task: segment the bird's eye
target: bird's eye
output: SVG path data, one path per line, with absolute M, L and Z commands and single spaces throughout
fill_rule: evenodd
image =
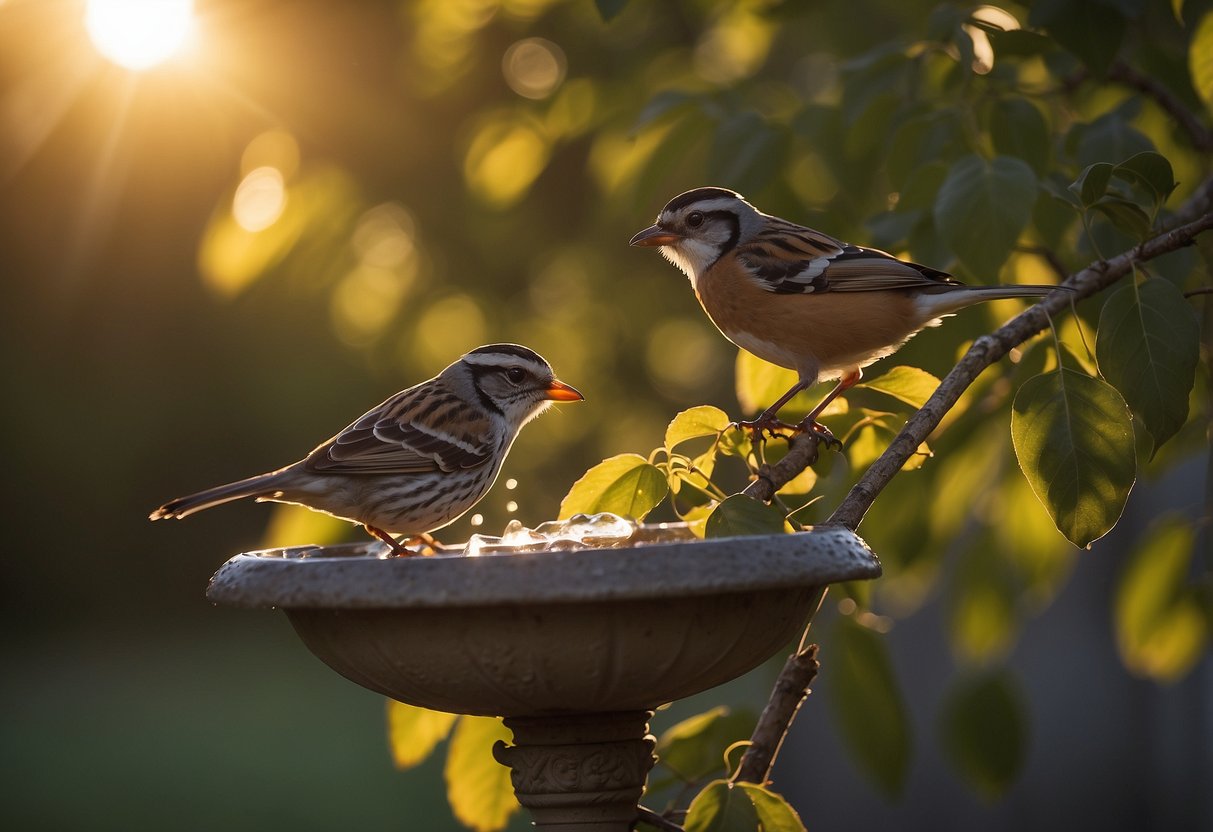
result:
M 525 379 L 526 375 L 525 370 L 519 367 L 511 367 L 506 372 L 507 379 L 515 384 L 519 384 Z
M 705 218 L 703 212 L 696 211 L 691 213 L 687 216 L 686 223 L 690 228 L 696 228 L 702 225 Z

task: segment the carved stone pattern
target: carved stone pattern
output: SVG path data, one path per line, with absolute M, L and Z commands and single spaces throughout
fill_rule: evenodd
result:
M 556 746 L 503 746 L 496 750 L 498 759 L 510 766 L 512 782 L 519 795 L 618 790 L 642 787 L 653 762 L 651 740 L 584 745 Z

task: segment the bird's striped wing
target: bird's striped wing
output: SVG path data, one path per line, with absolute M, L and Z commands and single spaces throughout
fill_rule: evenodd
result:
M 349 474 L 418 474 L 472 468 L 485 464 L 494 454 L 494 430 L 488 416 L 473 409 L 463 400 L 429 381 L 396 395 L 368 413 L 312 452 L 305 463 L 317 472 Z
M 805 294 L 827 292 L 855 292 L 900 289 L 916 289 L 922 291 L 945 291 L 961 284 L 945 272 L 899 259 L 882 251 L 847 244 L 814 230 L 782 221 L 774 221 L 769 228 L 738 249 L 736 254 L 738 261 L 763 290 L 783 294 Z

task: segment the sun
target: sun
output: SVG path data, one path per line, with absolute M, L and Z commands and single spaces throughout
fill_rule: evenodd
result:
M 85 15 L 85 26 L 96 49 L 109 60 L 130 70 L 144 70 L 161 63 L 180 51 L 186 44 L 194 29 L 193 0 L 88 0 Z

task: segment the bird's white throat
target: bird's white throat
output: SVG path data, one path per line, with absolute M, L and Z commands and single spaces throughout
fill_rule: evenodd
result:
M 688 238 L 684 238 L 675 245 L 660 246 L 659 250 L 664 257 L 686 274 L 693 286 L 697 286 L 697 280 L 719 256 L 719 251 L 713 246 L 705 242 Z

